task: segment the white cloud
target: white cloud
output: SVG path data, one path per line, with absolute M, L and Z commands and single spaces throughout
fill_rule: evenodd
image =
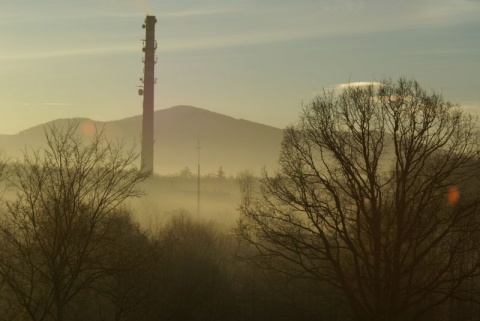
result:
M 364 81 L 362 82 L 354 82 L 338 84 L 333 86 L 332 88 L 336 90 L 343 90 L 350 87 L 360 87 L 375 86 L 373 87 L 380 86 L 381 84 L 381 82 L 370 82 Z

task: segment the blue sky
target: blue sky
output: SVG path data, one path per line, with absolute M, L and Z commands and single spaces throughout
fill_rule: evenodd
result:
M 1 119 L 0 134 L 11 134 L 51 119 L 70 117 L 87 117 L 102 121 L 118 119 L 140 114 L 142 101 L 136 88 L 142 75 L 141 50 L 144 31 L 141 27 L 146 13 L 157 16 L 158 61 L 155 110 L 182 104 L 193 105 L 235 117 L 283 127 L 297 120 L 303 101 L 308 102 L 323 88 L 334 88 L 342 83 L 379 81 L 386 77 L 414 77 L 426 88 L 442 92 L 446 99 L 462 105 L 472 112 L 480 112 L 480 0 L 411 0 L 401 1 L 379 0 L 196 0 L 0 0 L 0 105 Z

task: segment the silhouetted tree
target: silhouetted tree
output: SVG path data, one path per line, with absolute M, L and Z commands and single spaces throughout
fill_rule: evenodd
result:
M 0 200 L 1 202 L 3 196 L 6 189 L 8 178 L 8 164 L 7 159 L 4 155 L 2 151 L 0 149 Z
M 193 221 L 187 213 L 182 212 L 172 218 L 160 232 L 161 243 L 170 245 L 164 249 L 162 256 L 162 262 L 158 278 L 159 285 L 156 291 L 158 300 L 155 305 L 159 308 L 158 315 L 165 320 L 231 320 L 234 316 L 232 307 L 235 303 L 232 294 L 232 286 L 233 280 L 230 272 L 233 257 L 229 251 L 229 240 L 224 234 L 220 233 L 215 225 Z
M 37 321 L 44 320 L 69 320 L 69 306 L 77 295 L 91 286 L 96 280 L 124 268 L 126 263 L 123 257 L 114 251 L 107 251 L 118 231 L 112 227 L 122 212 L 120 207 L 127 198 L 141 195 L 137 185 L 145 179 L 146 175 L 133 166 L 138 156 L 132 152 L 124 150 L 120 144 L 110 142 L 100 133 L 88 140 L 78 134 L 78 123 L 73 123 L 65 128 L 58 128 L 54 125 L 46 130 L 47 147 L 40 151 L 26 154 L 22 162 L 15 164 L 12 175 L 11 182 L 17 192 L 17 199 L 8 203 L 8 207 L 0 226 L 0 276 L 4 281 L 4 287 L 7 291 L 4 300 L 24 318 Z
M 132 219 L 130 212 L 125 211 L 118 214 L 116 219 L 110 223 L 110 229 L 114 232 L 104 250 L 110 258 L 109 266 L 114 266 L 121 261 L 121 268 L 98 279 L 90 286 L 91 290 L 85 293 L 79 301 L 88 303 L 92 316 L 100 316 L 100 320 L 147 320 L 151 319 L 145 312 L 149 309 L 150 297 L 153 296 L 154 282 L 158 275 L 161 254 L 165 246 L 152 238 Z M 86 319 L 85 308 L 80 308 L 80 320 Z
M 225 179 L 226 177 L 226 175 L 224 171 L 222 166 L 221 165 L 217 172 L 217 178 L 221 179 Z
M 255 191 L 257 181 L 252 170 L 243 170 L 237 174 L 236 178 L 240 189 L 240 198 L 241 196 L 240 204 L 241 208 L 249 208 L 250 202 L 253 198 Z
M 193 176 L 193 174 L 189 167 L 186 166 L 186 167 L 182 169 L 179 173 L 179 176 L 183 178 L 192 178 Z
M 479 274 L 479 193 L 468 189 L 468 183 L 479 177 L 479 138 L 476 118 L 463 112 L 461 108 L 446 101 L 438 94 L 426 92 L 416 81 L 401 79 L 396 82 L 384 81 L 379 86 L 349 87 L 339 94 L 325 92 L 305 108 L 299 123 L 285 130 L 280 160 L 281 170 L 273 176 L 264 175 L 260 195 L 241 205 L 242 216 L 237 229 L 240 236 L 257 247 L 257 263 L 298 278 L 306 278 L 330 284 L 343 295 L 355 320 L 413 320 L 427 317 L 429 311 L 455 297 L 466 280 Z

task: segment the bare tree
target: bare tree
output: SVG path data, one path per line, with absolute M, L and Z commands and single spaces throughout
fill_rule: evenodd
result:
M 247 170 L 242 171 L 237 174 L 236 179 L 238 183 L 240 190 L 241 199 L 240 206 L 245 208 L 249 207 L 249 203 L 253 198 L 255 191 L 255 186 L 257 182 L 253 170 Z
M 1 150 L 0 151 L 0 202 L 3 198 L 4 194 L 7 187 L 8 177 L 8 160 Z
M 26 153 L 23 161 L 14 165 L 11 182 L 17 192 L 17 199 L 9 203 L 0 228 L 0 274 L 8 291 L 4 298 L 9 306 L 16 307 L 18 312 L 31 320 L 53 320 L 60 321 L 68 319 L 69 305 L 78 294 L 89 287 L 94 281 L 122 268 L 122 259 L 107 251 L 116 232 L 111 226 L 121 212 L 120 206 L 127 198 L 141 195 L 137 185 L 146 178 L 146 174 L 133 167 L 138 157 L 133 152 L 124 150 L 120 144 L 109 142 L 101 132 L 92 139 L 83 138 L 78 133 L 78 123 L 73 123 L 65 128 L 50 127 L 46 131 L 47 147 L 38 152 Z
M 329 283 L 338 289 L 350 306 L 352 317 L 356 320 L 414 320 L 425 317 L 433 309 L 455 297 L 465 280 L 479 274 L 479 192 L 471 190 L 468 183 L 479 177 L 479 163 L 478 124 L 475 118 L 462 111 L 460 107 L 447 102 L 437 93 L 424 91 L 415 80 L 400 79 L 396 82 L 389 80 L 378 86 L 349 87 L 339 94 L 325 92 L 305 108 L 299 123 L 285 130 L 280 160 L 281 170 L 273 176 L 264 173 L 260 195 L 257 200 L 244 203 L 237 231 L 241 237 L 256 246 L 262 259 L 256 261 L 296 277 L 303 277 Z

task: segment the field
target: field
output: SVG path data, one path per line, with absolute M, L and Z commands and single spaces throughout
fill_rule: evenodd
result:
M 143 197 L 129 201 L 139 223 L 146 228 L 154 228 L 161 225 L 174 215 L 182 212 L 190 214 L 192 218 L 204 221 L 213 221 L 218 224 L 227 228 L 231 228 L 238 218 L 238 209 L 240 201 L 240 191 L 237 179 L 233 178 L 201 177 L 200 182 L 200 210 L 198 214 L 197 207 L 198 193 L 197 186 L 198 182 L 197 177 L 163 176 L 154 175 L 145 182 L 142 186 L 146 194 Z

